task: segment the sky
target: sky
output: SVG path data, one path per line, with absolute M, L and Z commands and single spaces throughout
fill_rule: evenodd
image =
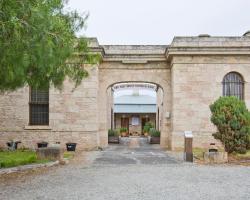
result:
M 200 34 L 208 34 L 212 36 L 242 36 L 246 31 L 250 30 L 250 0 L 69 0 L 67 7 L 71 9 L 76 9 L 81 13 L 88 12 L 89 16 L 87 23 L 87 29 L 82 31 L 77 35 L 84 35 L 88 37 L 97 37 L 100 44 L 120 44 L 125 45 L 134 44 L 159 44 L 166 45 L 170 44 L 174 36 L 196 36 Z

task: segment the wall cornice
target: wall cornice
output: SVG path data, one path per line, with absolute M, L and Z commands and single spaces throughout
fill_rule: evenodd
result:
M 211 37 L 208 35 L 204 35 L 196 37 L 175 37 L 170 45 L 99 45 L 99 44 L 96 38 L 90 38 L 90 48 L 92 52 L 99 53 L 101 54 L 102 60 L 104 62 L 119 62 L 125 64 L 145 64 L 151 62 L 166 62 L 170 63 L 174 56 L 235 56 L 250 55 L 250 36 L 234 37 Z

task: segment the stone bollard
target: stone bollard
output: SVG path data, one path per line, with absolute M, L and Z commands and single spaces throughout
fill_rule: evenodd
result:
M 52 160 L 54 161 L 59 160 L 59 161 L 63 159 L 63 150 L 59 147 L 48 147 L 46 148 L 39 148 L 36 150 L 37 158 L 40 159 L 45 159 Z

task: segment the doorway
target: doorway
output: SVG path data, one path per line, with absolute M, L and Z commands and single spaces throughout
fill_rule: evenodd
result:
M 142 127 L 141 125 L 141 132 L 143 136 L 143 129 L 146 123 L 150 121 L 151 120 L 147 117 L 142 117 L 141 122 Z
M 127 128 L 128 132 L 129 132 L 129 118 L 127 117 L 122 117 L 121 120 L 121 127 L 123 128 Z

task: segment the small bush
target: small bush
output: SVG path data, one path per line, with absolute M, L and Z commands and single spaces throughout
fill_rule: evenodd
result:
M 120 128 L 120 133 L 125 132 L 127 133 L 128 131 L 128 129 L 123 127 Z
M 147 122 L 143 128 L 143 132 L 145 133 L 149 133 L 150 129 L 154 127 L 152 123 L 151 122 Z
M 218 132 L 212 135 L 217 139 L 218 139 L 225 145 L 225 150 L 229 153 L 235 152 L 240 153 L 245 153 L 250 146 L 250 112 L 248 111 L 244 102 L 235 97 L 220 97 L 220 98 L 211 105 L 210 104 L 210 109 L 212 113 L 211 119 L 212 123 L 216 125 Z
M 154 137 L 160 137 L 160 131 L 156 130 L 155 128 L 151 128 L 149 132 L 149 136 L 150 135 Z
M 108 136 L 118 136 L 119 134 L 120 133 L 116 130 L 110 129 L 108 131 Z

